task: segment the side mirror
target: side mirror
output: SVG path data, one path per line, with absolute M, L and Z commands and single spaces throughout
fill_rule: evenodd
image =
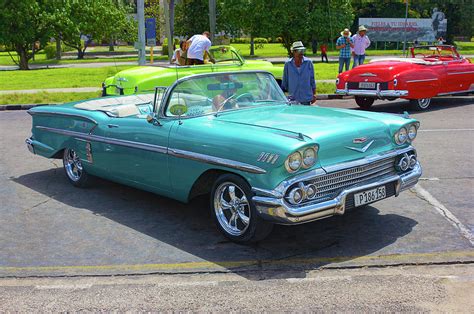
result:
M 156 126 L 161 126 L 161 123 L 159 121 L 156 113 L 151 113 L 146 116 L 146 118 L 147 122 Z
M 171 106 L 169 110 L 172 115 L 177 116 L 181 116 L 187 113 L 188 109 L 186 105 L 182 104 L 175 104 Z

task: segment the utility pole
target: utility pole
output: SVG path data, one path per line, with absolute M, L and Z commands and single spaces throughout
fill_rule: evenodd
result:
M 138 30 L 138 39 L 137 46 L 139 57 L 138 64 L 141 65 L 145 65 L 146 61 L 145 40 L 145 29 L 144 8 L 144 0 L 137 0 L 137 8 Z
M 214 42 L 216 27 L 216 0 L 209 0 L 209 14 L 210 28 L 211 38 L 211 42 Z
M 408 8 L 409 0 L 405 0 L 406 8 L 405 20 L 404 31 L 404 37 L 403 52 L 403 56 L 405 56 L 406 47 L 407 41 L 407 26 L 408 12 Z

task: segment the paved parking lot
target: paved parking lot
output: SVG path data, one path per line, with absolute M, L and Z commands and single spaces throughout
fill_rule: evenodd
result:
M 470 97 L 436 99 L 429 111 L 412 114 L 423 124 L 415 144 L 424 170 L 423 178 L 416 188 L 399 196 L 379 202 L 370 207 L 340 216 L 292 227 L 278 226 L 266 240 L 253 246 L 244 246 L 231 243 L 221 236 L 213 224 L 204 198 L 189 205 L 100 179 L 89 189 L 73 188 L 64 177 L 61 160 L 49 160 L 30 154 L 23 143 L 30 134 L 31 118 L 25 111 L 0 111 L 0 277 L 40 275 L 84 275 L 197 272 L 201 271 L 232 272 L 248 277 L 246 270 L 261 271 L 277 269 L 293 277 L 295 271 L 308 271 L 320 267 L 333 268 L 372 265 L 426 264 L 435 263 L 474 262 L 474 151 L 474 99 Z M 405 101 L 379 102 L 373 109 L 381 112 L 400 113 L 407 109 Z M 353 100 L 319 101 L 321 106 L 356 108 Z

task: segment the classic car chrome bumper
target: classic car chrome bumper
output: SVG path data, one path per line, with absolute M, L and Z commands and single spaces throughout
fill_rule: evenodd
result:
M 347 82 L 344 89 L 336 89 L 336 94 L 342 95 L 357 96 L 365 96 L 381 98 L 404 97 L 409 95 L 407 90 L 380 90 L 380 84 L 377 84 L 375 90 L 359 89 L 349 89 Z
M 292 206 L 288 204 L 282 195 L 269 196 L 272 193 L 265 193 L 265 195 L 254 189 L 257 195 L 252 198 L 261 217 L 272 222 L 280 224 L 298 224 L 329 217 L 335 215 L 343 215 L 346 209 L 346 204 L 349 200 L 348 196 L 353 197 L 353 193 L 364 191 L 384 185 L 394 184 L 394 194 L 387 197 L 396 196 L 402 191 L 414 186 L 417 182 L 422 173 L 421 165 L 417 162 L 413 169 L 402 174 L 391 175 L 372 181 L 353 186 L 342 191 L 335 198 L 323 202 L 297 206 Z
M 31 153 L 35 154 L 35 152 L 32 139 L 31 138 L 27 138 L 25 141 L 26 144 L 28 149 Z

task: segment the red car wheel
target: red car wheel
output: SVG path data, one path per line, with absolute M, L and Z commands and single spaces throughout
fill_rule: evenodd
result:
M 369 109 L 373 104 L 375 100 L 374 98 L 369 97 L 355 96 L 355 100 L 358 106 L 363 109 Z

